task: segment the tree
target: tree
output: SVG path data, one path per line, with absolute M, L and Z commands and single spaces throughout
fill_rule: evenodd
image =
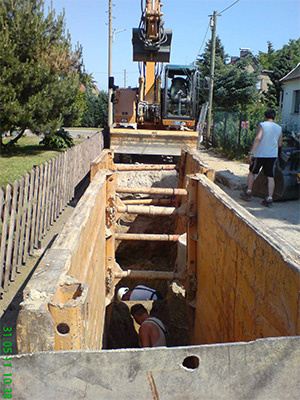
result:
M 246 107 L 254 102 L 258 96 L 256 85 L 258 77 L 259 68 L 254 68 L 253 72 L 249 67 L 253 58 L 252 54 L 248 56 L 240 59 L 233 64 L 226 64 L 227 55 L 219 37 L 216 37 L 216 44 L 215 68 L 214 81 L 214 89 L 213 100 L 214 108 L 225 111 L 224 130 L 224 147 L 225 143 L 227 122 L 228 112 L 240 111 L 240 126 L 238 138 L 238 150 L 239 152 L 242 114 L 245 111 Z M 210 57 L 212 45 L 210 40 L 207 44 L 204 52 L 198 60 L 198 65 L 202 75 L 205 76 L 209 75 L 210 67 Z M 206 101 L 205 96 L 202 96 L 201 101 Z
M 197 61 L 197 64 L 202 75 L 203 76 L 209 76 L 210 74 L 210 61 L 212 45 L 212 40 L 210 39 L 207 43 L 204 51 Z M 223 69 L 226 63 L 226 59 L 228 56 L 225 52 L 224 48 L 219 37 L 219 36 L 216 37 L 215 56 L 215 72 L 219 72 L 218 71 Z
M 108 104 L 108 96 L 107 92 L 101 91 L 97 94 L 96 94 L 88 88 L 85 93 L 86 93 L 87 106 L 86 111 L 81 122 L 81 126 L 94 127 L 99 127 L 103 128 L 107 126 Z
M 267 53 L 266 53 L 259 51 L 259 53 L 257 57 L 256 58 L 258 62 L 262 68 L 271 71 L 273 68 L 275 52 L 273 45 L 270 40 L 267 43 Z
M 247 107 L 258 100 L 259 94 L 256 88 L 257 78 L 258 80 L 259 67 L 251 71 L 249 67 L 252 55 L 240 59 L 233 64 L 229 64 L 217 73 L 215 77 L 214 92 L 214 103 L 216 107 L 224 111 L 225 111 L 224 130 L 223 134 L 224 140 L 224 149 L 226 145 L 226 133 L 228 112 L 239 111 L 239 123 L 237 147 L 237 157 L 239 158 L 241 138 L 242 124 L 246 111 Z
M 81 47 L 77 47 L 73 53 L 70 35 L 65 33 L 64 13 L 56 17 L 54 10 L 50 9 L 48 15 L 44 16 L 44 0 L 2 0 L 0 4 L 0 96 L 1 103 L 0 116 L 0 138 L 7 131 L 17 130 L 17 135 L 9 144 L 14 144 L 23 134 L 26 129 L 31 129 L 33 133 L 49 135 L 53 134 L 61 127 L 64 117 L 70 114 L 71 107 L 77 94 L 81 65 L 82 51 Z
M 64 117 L 63 126 L 66 127 L 77 127 L 82 126 L 82 121 L 88 109 L 87 101 L 85 92 L 84 92 L 79 89 L 78 88 L 75 99 L 71 106 L 70 113 L 70 115 L 65 115 Z
M 107 127 L 108 119 L 108 93 L 104 91 L 100 91 L 97 98 L 96 116 L 97 126 L 103 128 Z
M 279 104 L 280 94 L 283 88 L 283 86 L 280 81 L 281 79 L 293 69 L 294 69 L 299 62 L 300 56 L 300 39 L 295 40 L 290 40 L 288 44 L 284 45 L 282 49 L 275 51 L 268 51 L 267 56 L 264 52 L 259 54 L 258 59 L 262 67 L 273 71 L 270 77 L 272 83 L 269 87 L 268 92 L 264 94 L 268 107 L 274 107 L 276 108 Z
M 211 54 L 212 48 L 212 38 L 207 43 L 204 51 L 197 60 L 197 64 L 203 80 L 203 86 L 208 88 L 208 83 L 205 84 L 205 80 L 209 79 L 210 73 Z M 215 75 L 220 71 L 225 68 L 227 55 L 221 42 L 220 38 L 217 35 L 216 39 L 215 52 Z M 208 90 L 206 91 L 202 90 L 199 94 L 199 104 L 202 104 L 208 101 Z
M 239 109 L 243 109 L 248 105 L 252 103 L 257 99 L 258 93 L 256 87 L 258 72 L 259 70 L 252 72 L 248 70 L 249 61 L 248 57 L 243 57 L 234 64 L 230 64 L 225 67 L 216 74 L 215 81 L 214 101 L 216 106 L 227 111 L 236 111 Z

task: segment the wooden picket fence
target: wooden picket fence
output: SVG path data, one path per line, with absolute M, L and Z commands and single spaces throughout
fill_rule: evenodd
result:
M 33 254 L 34 248 L 38 248 L 40 241 L 73 197 L 75 188 L 78 184 L 89 172 L 91 161 L 99 155 L 103 148 L 103 138 L 102 133 L 97 133 L 78 145 L 64 152 L 47 162 L 35 167 L 20 179 L 0 190 L 0 289 L 7 291 L 10 281 L 14 281 L 17 273 L 21 272 L 21 268 L 25 263 L 28 256 Z

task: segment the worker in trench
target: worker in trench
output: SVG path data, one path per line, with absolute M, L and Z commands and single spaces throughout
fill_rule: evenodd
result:
M 147 311 L 145 307 L 141 304 L 136 304 L 131 307 L 131 314 L 135 320 L 140 326 L 139 331 L 139 339 L 141 347 L 152 347 L 169 346 L 169 336 L 166 327 L 161 320 L 155 317 L 150 316 Z
M 162 300 L 162 295 L 157 291 L 156 290 L 146 286 L 142 285 L 138 285 L 132 290 L 131 290 L 127 287 L 122 287 L 118 290 L 117 295 L 118 300 L 121 301 L 136 301 L 157 300 Z

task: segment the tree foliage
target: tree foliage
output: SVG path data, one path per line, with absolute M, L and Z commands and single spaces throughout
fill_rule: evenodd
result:
M 277 107 L 279 104 L 280 94 L 283 88 L 283 86 L 280 80 L 282 78 L 295 68 L 299 62 L 300 58 L 300 39 L 295 40 L 290 40 L 288 44 L 283 46 L 283 48 L 275 51 L 274 52 L 273 47 L 268 41 L 268 52 L 264 53 L 260 52 L 257 58 L 262 67 L 272 71 L 270 78 L 272 82 L 272 85 L 270 85 L 267 93 L 265 93 L 265 97 L 268 107 Z
M 266 108 L 277 108 L 281 91 L 283 86 L 279 80 L 296 67 L 300 59 L 300 39 L 292 40 L 280 50 L 275 50 L 271 42 L 267 42 L 268 48 L 266 53 L 260 52 L 255 60 L 251 54 L 244 56 L 233 63 L 226 63 L 226 55 L 219 37 L 216 42 L 216 55 L 213 98 L 214 118 L 214 130 L 213 145 L 222 147 L 225 151 L 239 157 L 241 153 L 250 150 L 256 131 L 258 123 L 262 120 Z M 208 76 L 210 68 L 211 39 L 207 44 L 204 52 L 198 60 L 198 67 L 203 76 Z M 256 85 L 259 76 L 262 69 L 272 71 L 270 78 L 272 83 L 269 87 L 267 92 L 262 94 L 257 90 Z M 207 102 L 207 94 L 202 100 Z M 247 124 L 242 124 L 243 120 Z
M 267 44 L 267 51 L 268 52 L 264 53 L 260 51 L 259 52 L 258 56 L 256 57 L 258 61 L 262 68 L 271 71 L 273 68 L 274 61 L 275 55 L 275 51 L 273 45 L 271 41 L 268 41 Z
M 246 106 L 247 104 L 251 104 L 256 98 L 257 94 L 256 86 L 258 70 L 253 73 L 248 68 L 251 60 L 246 56 L 239 60 L 234 64 L 226 64 L 227 55 L 219 37 L 217 37 L 216 40 L 215 55 L 214 90 L 213 98 L 214 106 L 222 109 L 228 111 L 230 110 L 235 111 Z M 198 60 L 198 66 L 202 76 L 209 76 L 210 72 L 212 42 L 211 38 L 206 45 L 204 52 Z M 200 100 L 202 101 L 206 101 L 205 97 Z
M 81 126 L 94 127 L 99 127 L 103 128 L 107 126 L 108 106 L 108 95 L 106 91 L 101 91 L 96 94 L 91 90 L 87 89 L 85 93 L 86 103 L 86 110 L 84 114 L 81 122 Z
M 217 107 L 227 111 L 231 110 L 234 111 L 241 109 L 245 109 L 246 106 L 251 104 L 258 98 L 258 92 L 256 88 L 258 70 L 253 72 L 249 71 L 248 67 L 250 62 L 247 56 L 237 61 L 234 65 L 229 64 L 216 74 L 214 86 L 214 102 Z
M 74 110 L 72 106 L 77 93 L 79 82 L 79 75 L 81 67 L 82 49 L 79 47 L 73 52 L 70 35 L 65 33 L 64 13 L 56 17 L 54 9 L 50 9 L 47 15 L 44 14 L 44 0 L 2 0 L 0 4 L 0 96 L 1 103 L 0 116 L 0 138 L 5 131 L 17 131 L 18 135 L 11 141 L 14 142 L 28 129 L 37 134 L 43 133 L 50 136 L 61 127 L 64 118 L 70 117 Z
M 62 128 L 51 134 L 46 134 L 42 140 L 40 141 L 40 145 L 44 146 L 48 149 L 66 149 L 71 147 L 74 146 L 73 140 L 69 132 Z
M 210 74 L 211 55 L 212 45 L 212 40 L 210 39 L 207 43 L 204 51 L 197 61 L 197 64 L 202 75 L 203 76 L 207 76 L 207 78 Z M 216 39 L 215 52 L 215 72 L 218 72 L 224 68 L 226 63 L 227 54 L 226 54 L 223 46 L 219 37 L 217 35 Z

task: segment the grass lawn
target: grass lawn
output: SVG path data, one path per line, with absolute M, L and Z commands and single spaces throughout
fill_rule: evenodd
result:
M 34 165 L 40 165 L 44 162 L 54 158 L 61 151 L 46 150 L 41 146 L 38 145 L 42 137 L 34 136 L 25 136 L 20 139 L 17 144 L 15 149 L 8 153 L 0 155 L 0 187 L 6 186 L 9 182 L 13 184 L 16 179 L 18 179 L 28 171 L 29 173 Z M 3 141 L 5 143 L 9 141 L 9 138 L 4 138 Z M 74 140 L 74 144 L 78 144 L 81 140 Z

